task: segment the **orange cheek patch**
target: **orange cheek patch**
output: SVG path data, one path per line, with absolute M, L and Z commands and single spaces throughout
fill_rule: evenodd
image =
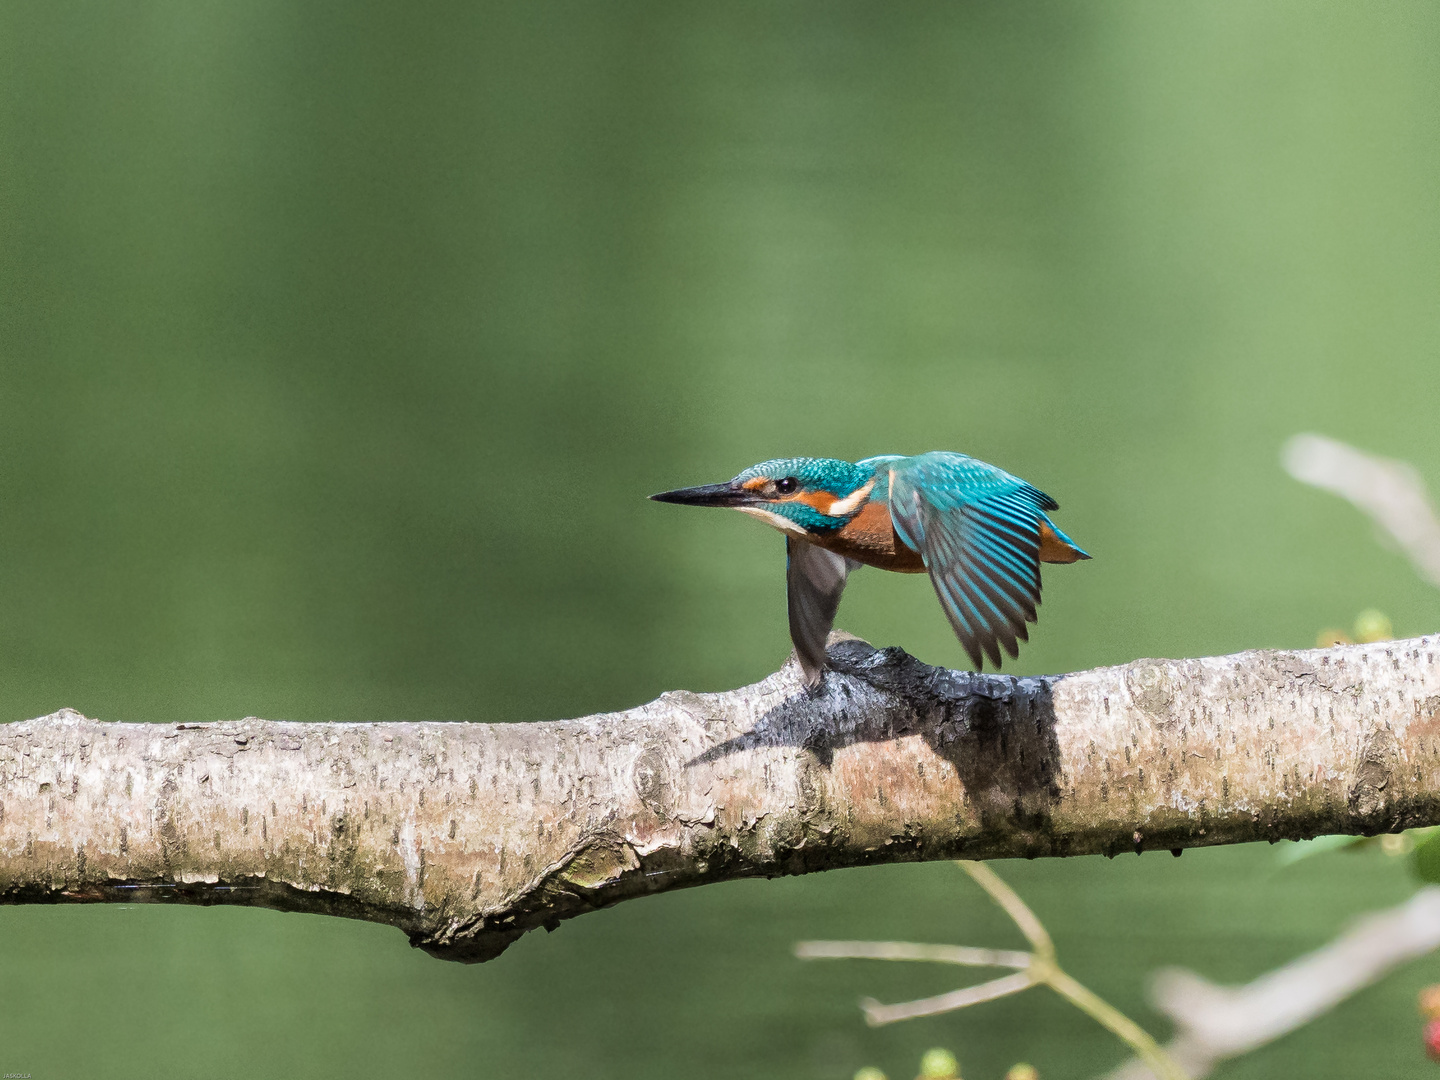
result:
M 819 491 L 812 492 L 801 492 L 786 501 L 798 501 L 820 512 L 828 515 L 829 508 L 835 500 L 833 495 Z
M 755 491 L 764 488 L 768 481 L 765 477 L 756 477 L 744 482 L 741 486 L 744 490 Z

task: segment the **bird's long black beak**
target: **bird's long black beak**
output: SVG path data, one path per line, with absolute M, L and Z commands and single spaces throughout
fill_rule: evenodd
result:
M 651 495 L 649 498 L 655 501 L 685 505 L 713 507 L 735 507 L 751 505 L 758 501 L 754 493 L 727 482 L 679 489 Z

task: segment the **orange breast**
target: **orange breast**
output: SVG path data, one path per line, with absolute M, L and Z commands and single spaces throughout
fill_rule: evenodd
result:
M 857 515 L 828 539 L 815 541 L 825 548 L 870 566 L 899 572 L 916 573 L 924 572 L 925 568 L 919 554 L 901 542 L 895 534 L 887 505 L 872 500 L 866 504 Z

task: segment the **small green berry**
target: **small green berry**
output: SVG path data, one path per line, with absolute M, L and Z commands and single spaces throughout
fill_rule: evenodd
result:
M 1009 1069 L 1005 1075 L 1005 1080 L 1039 1080 L 1039 1073 L 1033 1066 L 1027 1063 L 1017 1063 Z
M 869 1066 L 860 1068 L 854 1075 L 853 1080 L 888 1080 L 885 1073 L 876 1067 Z
M 1375 609 L 1368 609 L 1358 614 L 1354 628 L 1354 639 L 1360 643 L 1369 643 L 1393 639 L 1394 634 L 1391 620 L 1382 612 Z
M 924 1080 L 959 1080 L 959 1066 L 954 1054 L 943 1048 L 932 1048 L 923 1055 L 920 1066 L 920 1077 Z

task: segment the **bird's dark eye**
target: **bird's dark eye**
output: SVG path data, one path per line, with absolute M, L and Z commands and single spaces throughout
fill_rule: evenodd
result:
M 793 493 L 799 485 L 795 477 L 786 477 L 776 481 L 775 486 L 776 492 L 782 495 L 787 495 Z

